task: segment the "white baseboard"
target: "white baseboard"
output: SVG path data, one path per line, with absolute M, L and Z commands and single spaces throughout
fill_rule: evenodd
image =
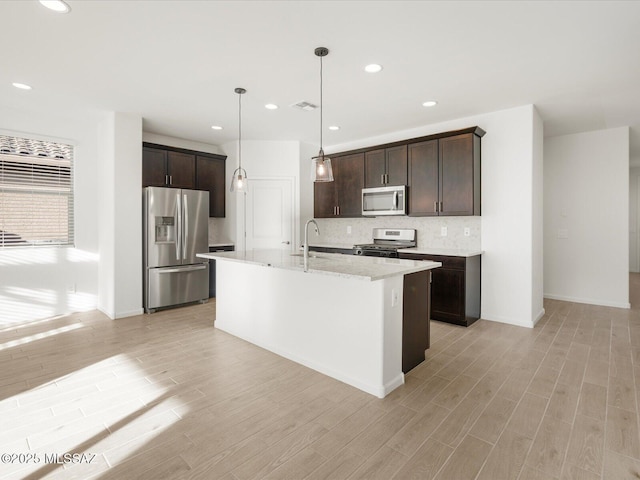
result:
M 112 320 L 129 317 L 143 314 L 144 310 L 141 308 L 133 310 L 121 312 L 114 312 L 98 306 L 98 310 L 100 311 Z
M 117 312 L 115 318 L 116 319 L 124 318 L 143 314 L 144 312 L 143 308 L 139 308 L 137 309 L 121 312 Z
M 534 327 L 538 322 L 544 315 L 546 313 L 544 308 L 541 309 L 541 310 L 535 318 L 533 322 Z
M 483 312 L 481 318 L 481 319 L 486 320 L 507 324 L 529 328 L 533 328 L 536 323 L 531 320 L 515 320 L 512 318 L 502 317 L 497 315 L 493 315 Z
M 545 293 L 544 298 L 555 300 L 565 301 L 569 302 L 585 304 L 619 308 L 628 309 L 632 308 L 629 302 L 611 302 L 611 301 L 588 298 L 575 297 Z

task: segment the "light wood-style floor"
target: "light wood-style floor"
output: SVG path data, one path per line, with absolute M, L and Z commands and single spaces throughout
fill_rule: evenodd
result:
M 200 479 L 435 479 L 442 480 L 623 479 L 640 477 L 640 276 L 632 276 L 632 310 L 545 301 L 546 315 L 533 330 L 480 320 L 468 329 L 432 322 L 432 345 L 426 361 L 406 376 L 406 383 L 383 401 L 212 328 L 216 302 L 113 321 L 96 312 L 75 314 L 0 331 L 0 454 L 0 478 Z M 72 463 L 51 463 L 51 454 L 87 453 Z

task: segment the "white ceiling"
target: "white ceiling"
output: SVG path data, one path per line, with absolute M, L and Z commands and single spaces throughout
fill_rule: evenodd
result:
M 63 117 L 89 111 L 135 112 L 143 115 L 144 131 L 218 145 L 237 139 L 238 99 L 233 88 L 243 86 L 243 139 L 296 140 L 317 144 L 319 139 L 319 111 L 303 112 L 288 106 L 301 100 L 319 104 L 319 59 L 314 54 L 315 47 L 326 46 L 331 52 L 324 60 L 324 125 L 338 124 L 342 130 L 323 133 L 326 147 L 385 133 L 528 104 L 535 104 L 544 120 L 546 136 L 631 125 L 631 156 L 640 159 L 640 2 L 590 1 L 521 2 L 341 1 L 91 1 L 67 0 L 73 11 L 62 15 L 49 12 L 35 0 L 0 1 L 2 64 L 0 71 L 0 105 L 21 110 L 56 109 Z M 380 74 L 365 74 L 363 66 L 374 61 L 385 66 Z M 34 90 L 24 92 L 11 86 L 12 81 L 30 84 Z M 440 103 L 434 108 L 423 108 L 420 103 L 433 98 Z M 263 107 L 270 101 L 281 107 L 273 112 Z M 0 128 L 10 128 L 10 118 L 1 118 Z M 216 132 L 209 127 L 218 123 L 224 130 Z

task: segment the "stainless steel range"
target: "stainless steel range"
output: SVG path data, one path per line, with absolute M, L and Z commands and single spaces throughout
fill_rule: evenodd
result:
M 401 229 L 375 228 L 373 231 L 373 243 L 369 244 L 362 244 L 354 245 L 354 255 L 386 257 L 393 258 L 398 258 L 398 249 L 416 247 L 416 229 Z

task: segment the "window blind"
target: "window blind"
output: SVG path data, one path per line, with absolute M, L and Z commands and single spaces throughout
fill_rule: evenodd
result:
M 73 157 L 73 147 L 69 145 L 0 135 L 0 248 L 51 245 L 74 245 Z

